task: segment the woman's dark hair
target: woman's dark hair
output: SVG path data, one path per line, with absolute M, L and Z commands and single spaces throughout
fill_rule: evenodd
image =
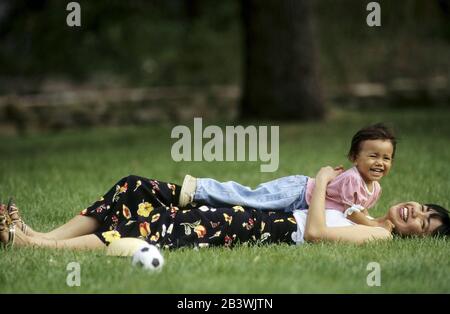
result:
M 356 158 L 361 148 L 361 143 L 367 140 L 388 140 L 393 144 L 393 149 L 392 158 L 394 158 L 396 149 L 396 139 L 392 131 L 388 127 L 381 123 L 378 123 L 361 129 L 353 136 L 351 143 L 350 149 L 347 156 L 350 161 L 354 161 Z
M 427 207 L 435 211 L 435 212 L 430 215 L 431 218 L 435 218 L 441 221 L 442 225 L 438 227 L 434 232 L 433 230 L 432 236 L 442 236 L 446 237 L 450 236 L 450 218 L 449 214 L 450 214 L 448 210 L 439 205 L 433 204 L 425 204 Z

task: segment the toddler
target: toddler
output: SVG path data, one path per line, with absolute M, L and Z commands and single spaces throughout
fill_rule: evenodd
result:
M 348 156 L 354 166 L 338 176 L 327 185 L 326 200 L 326 209 L 334 209 L 343 212 L 347 218 L 356 223 L 364 225 L 390 227 L 386 221 L 377 221 L 368 215 L 368 209 L 374 206 L 381 194 L 380 180 L 389 173 L 396 150 L 396 138 L 389 129 L 382 124 L 376 124 L 360 130 L 353 136 Z M 183 207 L 190 203 L 203 203 L 213 206 L 240 205 L 263 210 L 279 210 L 292 211 L 296 209 L 308 209 L 315 183 L 315 179 L 302 175 L 295 175 L 284 177 L 258 185 L 255 190 L 232 181 L 221 182 L 208 178 L 197 178 L 187 175 L 184 180 L 180 195 L 179 206 Z

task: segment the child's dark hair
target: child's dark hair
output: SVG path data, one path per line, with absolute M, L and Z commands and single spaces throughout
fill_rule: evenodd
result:
M 354 161 L 356 158 L 361 148 L 361 143 L 367 140 L 388 140 L 393 144 L 393 149 L 392 158 L 394 158 L 396 149 L 396 138 L 393 133 L 388 127 L 381 123 L 379 123 L 360 129 L 353 137 L 351 143 L 350 149 L 347 156 L 350 161 Z
M 450 220 L 449 211 L 441 206 L 440 205 L 432 204 L 426 204 L 424 205 L 436 212 L 430 215 L 431 218 L 435 218 L 441 221 L 442 225 L 437 228 L 433 231 L 432 236 L 445 237 L 446 237 L 450 236 Z

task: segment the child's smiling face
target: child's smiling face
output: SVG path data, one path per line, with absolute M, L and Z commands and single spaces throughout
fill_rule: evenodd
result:
M 353 162 L 367 185 L 375 181 L 379 181 L 383 176 L 387 175 L 391 167 L 392 163 L 393 146 L 390 140 L 365 140 L 360 144 L 360 148 L 356 158 L 354 158 Z

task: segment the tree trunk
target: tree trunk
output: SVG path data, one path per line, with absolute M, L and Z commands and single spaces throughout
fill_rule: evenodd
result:
M 242 9 L 244 28 L 244 69 L 243 94 L 241 106 L 241 116 L 245 119 L 263 118 L 279 120 L 307 120 L 323 118 L 325 112 L 317 75 L 316 56 L 312 31 L 311 10 L 311 2 L 307 0 L 242 0 Z

